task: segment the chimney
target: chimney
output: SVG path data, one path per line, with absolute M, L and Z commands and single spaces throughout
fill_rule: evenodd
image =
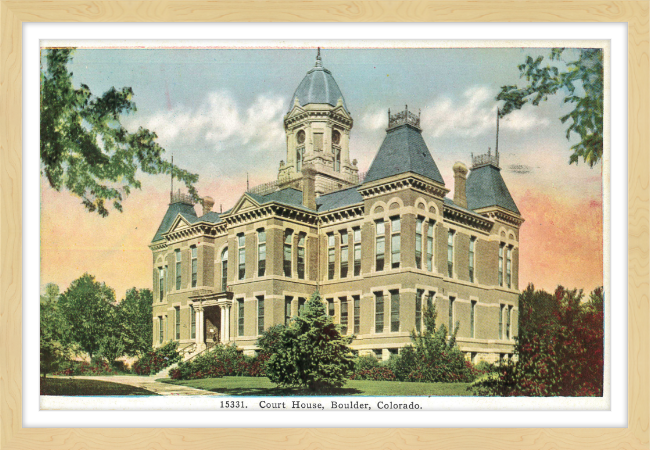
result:
M 456 162 L 453 167 L 454 177 L 454 196 L 453 200 L 455 204 L 464 208 L 467 208 L 466 187 L 466 181 L 468 170 L 466 166 L 461 162 Z
M 212 207 L 214 206 L 214 199 L 208 196 L 202 198 L 201 203 L 202 201 L 203 215 L 207 213 L 212 211 Z
M 307 166 L 302 168 L 302 178 L 303 206 L 312 210 L 316 210 L 315 178 L 316 172 L 312 167 Z

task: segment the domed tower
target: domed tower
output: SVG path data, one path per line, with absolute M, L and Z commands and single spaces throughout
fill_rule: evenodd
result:
M 279 184 L 287 186 L 297 185 L 302 176 L 302 170 L 309 166 L 315 173 L 315 191 L 317 195 L 340 188 L 358 184 L 358 169 L 355 161 L 351 163 L 349 152 L 349 137 L 353 122 L 342 93 L 330 71 L 323 67 L 319 47 L 315 65 L 305 76 L 294 93 L 289 110 L 284 119 L 287 147 L 286 163 L 281 162 L 278 177 Z

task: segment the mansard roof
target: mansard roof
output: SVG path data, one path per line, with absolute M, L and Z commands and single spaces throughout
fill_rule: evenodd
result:
M 363 198 L 356 188 L 359 186 L 354 186 L 349 188 L 322 195 L 317 197 L 316 201 L 318 212 L 324 212 L 352 205 L 363 202 Z
M 469 209 L 475 210 L 487 207 L 498 206 L 520 215 L 520 213 L 503 179 L 499 168 L 492 164 L 486 164 L 472 169 L 468 177 L 466 185 L 466 195 Z
M 166 213 L 152 241 L 155 242 L 162 239 L 162 235 L 168 231 L 179 214 L 191 224 L 197 222 L 198 220 L 194 207 L 190 204 L 182 202 L 175 202 L 170 204 Z
M 370 167 L 364 180 L 364 184 L 403 173 L 412 172 L 426 177 L 443 185 L 444 181 L 437 166 L 432 157 L 419 129 L 408 124 L 404 124 L 387 130 L 385 138 Z

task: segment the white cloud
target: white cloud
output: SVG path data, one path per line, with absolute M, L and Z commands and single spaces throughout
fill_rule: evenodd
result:
M 373 112 L 366 112 L 361 118 L 361 124 L 363 128 L 370 130 L 378 130 L 387 126 L 387 110 L 377 110 Z
M 203 102 L 196 107 L 178 106 L 168 111 L 157 113 L 147 118 L 133 118 L 141 125 L 156 132 L 163 147 L 179 145 L 195 144 L 213 148 L 217 150 L 227 147 L 246 145 L 252 150 L 264 150 L 284 145 L 284 132 L 282 124 L 285 99 L 279 96 L 259 95 L 247 109 L 240 108 L 234 98 L 226 91 L 210 92 Z
M 490 91 L 487 87 L 479 86 L 473 86 L 465 91 L 460 99 L 456 100 L 445 96 L 440 96 L 422 110 L 422 128 L 435 137 L 450 136 L 475 137 L 487 132 L 494 132 L 496 125 L 496 110 L 495 93 Z M 532 107 L 512 113 L 501 120 L 500 126 L 515 131 L 525 131 L 535 127 L 545 127 L 549 125 L 548 119 L 540 118 Z

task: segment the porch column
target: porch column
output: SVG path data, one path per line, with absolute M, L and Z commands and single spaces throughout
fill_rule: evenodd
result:
M 225 334 L 225 339 L 228 343 L 230 340 L 230 309 L 231 309 L 230 305 L 226 305 L 226 319 L 225 330 L 226 336 Z
M 203 347 L 205 346 L 204 325 L 204 311 L 202 307 L 199 312 L 199 344 L 202 348 Z
M 220 341 L 221 343 L 225 342 L 225 309 L 223 306 L 219 306 L 220 310 Z
M 200 312 L 198 308 L 195 308 L 194 312 L 195 316 L 195 342 L 198 348 L 201 342 L 200 337 L 201 336 L 200 329 L 200 322 L 201 324 L 200 317 Z

